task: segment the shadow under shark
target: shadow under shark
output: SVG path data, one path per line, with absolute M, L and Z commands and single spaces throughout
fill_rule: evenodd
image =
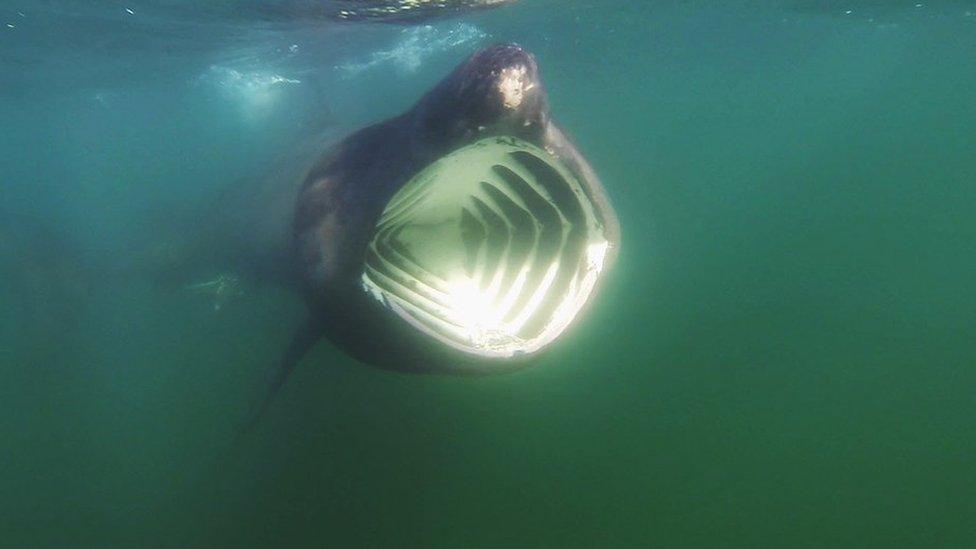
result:
M 235 219 L 228 234 L 245 243 L 236 266 L 282 281 L 302 292 L 310 313 L 273 369 L 246 426 L 254 426 L 298 362 L 323 336 L 356 359 L 382 368 L 415 373 L 483 374 L 508 371 L 526 364 L 560 339 L 591 303 L 619 249 L 619 223 L 596 173 L 553 121 L 535 58 L 516 44 L 490 46 L 469 57 L 403 114 L 362 129 L 335 144 L 290 183 L 267 187 L 260 196 L 248 192 L 245 199 L 260 206 L 254 211 L 225 201 L 220 210 Z

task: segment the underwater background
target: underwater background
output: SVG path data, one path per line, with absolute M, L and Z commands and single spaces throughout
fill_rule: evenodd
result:
M 976 542 L 976 2 L 523 0 L 511 6 L 408 25 L 361 24 L 304 16 L 297 2 L 3 0 L 0 11 L 0 545 L 7 547 L 645 547 L 966 547 Z M 537 56 L 554 114 L 602 177 L 622 223 L 622 253 L 595 305 L 571 336 L 536 365 L 512 374 L 480 378 L 402 375 L 363 366 L 323 342 L 302 362 L 256 430 L 239 433 L 254 385 L 303 316 L 300 299 L 275 286 L 241 282 L 229 297 L 160 282 L 152 271 L 170 242 L 229 186 L 286 165 L 310 134 L 331 139 L 403 111 L 469 53 L 486 44 L 515 40 Z

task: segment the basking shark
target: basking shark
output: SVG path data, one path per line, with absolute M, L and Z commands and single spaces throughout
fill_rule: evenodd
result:
M 309 167 L 260 192 L 230 193 L 219 209 L 237 225 L 224 231 L 227 239 L 238 239 L 242 258 L 236 264 L 296 287 L 308 305 L 308 315 L 273 369 L 250 421 L 253 425 L 306 352 L 323 337 L 358 360 L 382 368 L 415 373 L 482 374 L 508 371 L 523 366 L 557 344 L 593 302 L 621 246 L 619 222 L 597 174 L 553 119 L 535 57 L 516 44 L 490 46 L 471 55 L 402 114 L 356 131 L 319 154 Z

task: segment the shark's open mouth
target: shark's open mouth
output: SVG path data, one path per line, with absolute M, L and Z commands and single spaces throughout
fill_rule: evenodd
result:
M 604 266 L 604 258 L 609 244 L 595 207 L 573 173 L 543 149 L 514 138 L 488 138 L 462 148 L 431 164 L 402 188 L 386 206 L 369 245 L 362 282 L 368 292 L 421 331 L 460 350 L 482 356 L 504 357 L 537 351 L 559 337 L 586 303 Z

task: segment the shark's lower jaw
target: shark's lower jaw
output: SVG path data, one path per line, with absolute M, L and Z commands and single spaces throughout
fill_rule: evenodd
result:
M 484 357 L 502 358 L 537 352 L 562 334 L 586 303 L 602 271 L 609 244 L 598 215 L 579 180 L 547 151 L 515 138 L 488 138 L 457 150 L 432 164 L 411 180 L 388 202 L 369 244 L 362 284 L 368 293 L 420 331 L 460 351 Z

